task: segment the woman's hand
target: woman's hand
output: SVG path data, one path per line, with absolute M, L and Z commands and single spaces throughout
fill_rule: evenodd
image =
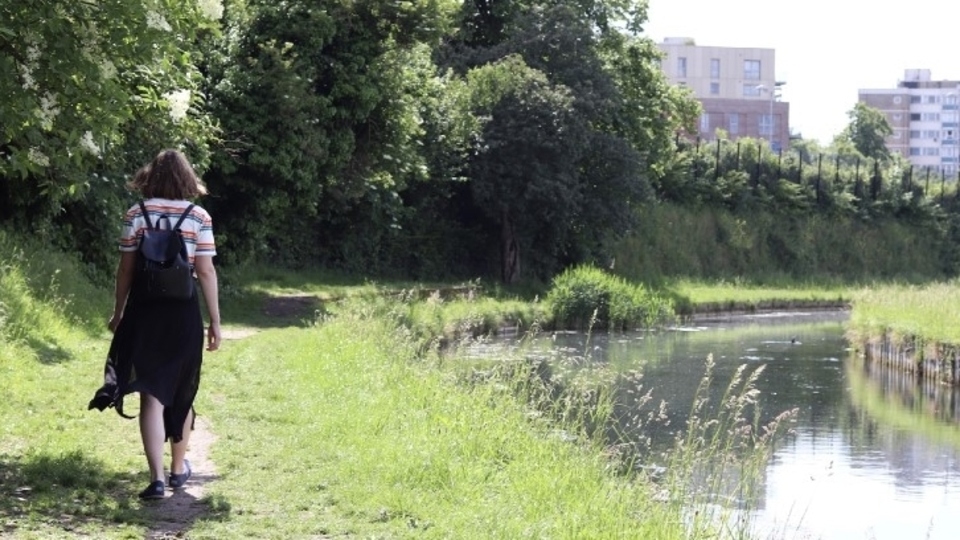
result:
M 109 320 L 107 325 L 109 329 L 112 333 L 115 333 L 118 326 L 122 318 L 122 314 L 118 315 L 114 313 Z
M 207 351 L 214 351 L 218 350 L 222 339 L 220 326 L 219 322 L 215 323 L 211 323 L 208 328 L 207 333 Z

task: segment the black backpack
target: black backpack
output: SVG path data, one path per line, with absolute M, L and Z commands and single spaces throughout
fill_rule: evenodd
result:
M 191 204 L 185 209 L 176 224 L 171 227 L 169 215 L 160 214 L 155 224 L 151 222 L 149 214 L 142 199 L 139 204 L 147 225 L 139 241 L 136 272 L 134 279 L 134 285 L 145 298 L 156 299 L 188 300 L 194 297 L 195 289 L 192 266 L 189 262 L 186 246 L 180 228 L 184 220 L 195 205 Z M 167 229 L 160 229 L 160 221 L 166 221 Z

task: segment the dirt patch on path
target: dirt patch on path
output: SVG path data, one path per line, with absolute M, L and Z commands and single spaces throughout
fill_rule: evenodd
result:
M 210 458 L 210 451 L 215 438 L 206 419 L 198 416 L 195 423 L 195 428 L 190 438 L 187 457 L 191 464 L 192 474 L 184 489 L 172 492 L 165 499 L 149 503 L 145 507 L 151 526 L 144 538 L 150 539 L 175 539 L 188 537 L 189 530 L 197 519 L 209 511 L 209 506 L 202 501 L 207 483 L 216 479 L 216 469 Z

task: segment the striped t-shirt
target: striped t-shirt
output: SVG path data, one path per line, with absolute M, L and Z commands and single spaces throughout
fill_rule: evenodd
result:
M 215 256 L 216 252 L 211 217 L 205 209 L 195 205 L 181 225 L 182 234 L 191 265 L 196 256 Z M 119 244 L 120 252 L 135 252 L 138 248 L 140 239 L 147 225 L 139 204 L 135 204 L 125 213 Z M 190 204 L 190 201 L 153 198 L 143 200 L 150 216 L 150 220 L 154 227 L 167 228 L 166 220 L 157 221 L 163 213 L 169 217 L 171 228 Z

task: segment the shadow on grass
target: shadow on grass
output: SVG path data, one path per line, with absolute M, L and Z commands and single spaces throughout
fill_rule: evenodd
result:
M 241 295 L 221 297 L 220 302 L 222 318 L 229 323 L 256 328 L 303 327 L 311 325 L 320 317 L 327 314 L 326 302 L 319 297 L 311 294 L 277 295 L 264 292 L 246 292 Z
M 32 337 L 25 339 L 25 344 L 36 353 L 38 361 L 43 364 L 57 364 L 69 361 L 74 357 L 69 351 L 58 344 Z
M 61 455 L 39 454 L 26 457 L 0 456 L 0 536 L 17 535 L 20 529 L 48 528 L 61 531 L 66 536 L 78 531 L 103 530 L 122 525 L 158 529 L 170 528 L 164 523 L 159 523 L 159 514 L 155 509 L 140 503 L 137 494 L 143 486 L 144 474 L 113 472 L 100 461 L 89 457 L 78 451 Z M 219 520 L 229 518 L 229 504 L 216 501 L 196 501 L 194 505 L 202 510 L 180 518 L 176 524 L 178 530 L 188 529 L 196 519 Z M 190 497 L 184 493 L 157 502 L 161 505 L 178 497 Z

